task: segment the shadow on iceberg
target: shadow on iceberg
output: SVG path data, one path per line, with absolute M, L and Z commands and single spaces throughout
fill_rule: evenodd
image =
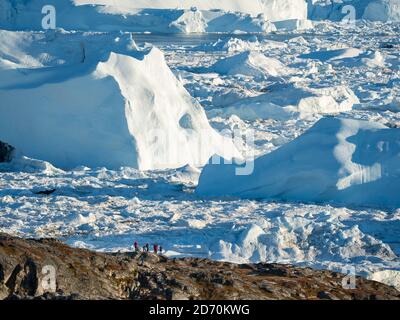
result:
M 0 76 L 0 94 L 2 98 L 0 109 L 0 138 L 10 143 L 28 157 L 45 160 L 63 169 L 70 169 L 79 166 L 117 168 L 124 166 L 145 170 L 177 168 L 187 165 L 200 166 L 205 164 L 210 156 L 216 153 L 225 157 L 240 156 L 233 144 L 232 140 L 221 135 L 211 127 L 204 111 L 198 102 L 194 100 L 168 67 L 162 52 L 153 46 L 142 51 L 132 50 L 123 50 L 118 45 L 116 52 L 109 48 L 91 56 L 89 61 L 71 66 L 45 67 L 33 70 L 23 69 L 6 70 L 11 80 L 7 81 Z
M 400 129 L 390 129 L 378 123 L 354 120 L 334 118 L 324 118 L 303 135 L 277 150 L 259 158 L 254 161 L 254 171 L 249 175 L 237 175 L 237 165 L 214 165 L 210 164 L 203 170 L 196 193 L 202 196 L 222 197 L 227 196 L 251 199 L 265 199 L 270 200 L 327 203 L 350 206 L 400 208 L 400 199 L 397 194 L 400 187 Z

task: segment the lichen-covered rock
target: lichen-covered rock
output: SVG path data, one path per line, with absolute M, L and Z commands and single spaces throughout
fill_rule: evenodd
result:
M 195 258 L 169 259 L 149 253 L 126 253 L 106 254 L 71 248 L 56 240 L 26 240 L 0 234 L 0 299 L 31 299 L 49 300 L 94 299 L 143 299 L 176 300 L 233 299 L 237 300 L 250 299 L 330 299 L 400 299 L 400 293 L 393 288 L 383 284 L 357 277 L 356 290 L 342 288 L 343 275 L 335 272 L 315 270 L 284 265 L 262 263 L 241 265 Z M 54 286 L 50 286 L 52 276 L 54 281 Z

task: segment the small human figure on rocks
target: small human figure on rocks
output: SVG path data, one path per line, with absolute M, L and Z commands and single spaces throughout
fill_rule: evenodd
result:
M 135 252 L 138 252 L 139 250 L 139 245 L 137 241 L 136 242 L 135 240 L 134 245 Z
M 161 255 L 163 251 L 163 248 L 160 244 L 159 251 L 160 256 Z
M 145 255 L 143 254 L 141 254 L 140 259 L 140 265 L 143 266 L 144 264 L 145 259 Z
M 148 252 L 149 252 L 149 245 L 147 242 L 145 246 L 145 251 Z
M 158 245 L 156 244 L 153 245 L 154 253 L 154 254 L 158 254 Z

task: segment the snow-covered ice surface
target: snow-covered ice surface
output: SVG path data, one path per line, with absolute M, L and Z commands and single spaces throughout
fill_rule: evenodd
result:
M 242 12 L 256 16 L 262 13 L 266 15 L 268 19 L 274 21 L 298 18 L 306 18 L 307 14 L 307 6 L 305 1 L 301 0 L 225 0 L 209 0 L 207 1 L 199 0 L 133 0 L 74 0 L 73 2 L 78 5 L 92 4 L 97 5 L 104 5 L 108 6 L 111 12 L 121 12 L 128 13 L 136 10 L 145 8 L 156 9 L 186 9 L 197 8 L 201 10 L 213 10 L 217 9 L 229 12 Z
M 97 56 L 92 52 L 86 52 L 85 44 L 72 43 L 71 48 L 82 46 L 82 55 L 81 64 L 68 61 L 58 67 L 26 68 L 5 69 L 0 77 L 0 96 L 2 100 L 0 107 L 0 137 L 28 156 L 49 161 L 55 165 L 70 169 L 79 165 L 95 167 L 102 166 L 113 168 L 128 166 L 144 170 L 155 169 L 177 168 L 188 164 L 202 166 L 215 154 L 240 157 L 233 144 L 212 129 L 200 104 L 191 97 L 171 71 L 165 61 L 163 53 L 154 46 L 140 51 L 136 49 L 118 51 L 118 46 L 112 46 L 96 59 L 90 55 Z M 10 32 L 0 32 L 8 36 Z M 132 42 L 128 40 L 128 46 L 132 46 Z
M 303 0 L 269 0 L 265 1 L 253 0 L 213 0 L 209 1 L 197 0 L 182 1 L 174 0 L 146 0 L 142 1 L 132 0 L 86 0 L 82 1 L 58 0 L 55 6 L 57 10 L 57 26 L 68 30 L 109 31 L 122 30 L 134 32 L 173 33 L 181 33 L 218 32 L 222 33 L 253 32 L 269 32 L 277 29 L 273 22 L 282 21 L 288 21 L 283 27 L 292 26 L 302 28 L 307 24 L 307 3 Z M 46 0 L 0 0 L 0 28 L 12 30 L 41 30 L 41 11 L 42 7 L 49 4 Z
M 332 203 L 350 206 L 367 206 L 381 208 L 400 208 L 400 202 L 398 191 L 400 187 L 400 128 L 389 128 L 377 123 L 350 119 L 328 118 L 323 118 L 305 133 L 293 141 L 266 155 L 258 158 L 251 164 L 254 168 L 251 174 L 238 174 L 244 165 L 230 164 L 209 164 L 203 169 L 196 192 L 202 195 L 218 197 L 229 196 L 251 199 L 267 199 L 281 201 L 298 201 L 320 203 Z
M 104 251 L 131 250 L 134 241 L 162 244 L 169 256 L 190 255 L 239 262 L 282 262 L 344 271 L 354 266 L 357 273 L 400 287 L 400 210 L 324 204 L 276 202 L 220 198 L 208 199 L 194 193 L 200 174 L 200 169 L 189 166 L 180 169 L 144 172 L 128 167 L 116 169 L 78 167 L 68 171 L 57 169 L 48 163 L 19 157 L 13 163 L 0 165 L 0 231 L 27 237 L 57 237 L 72 245 Z M 359 22 L 355 29 L 328 22 L 316 22 L 313 29 L 292 32 L 281 31 L 268 35 L 132 35 L 141 48 L 152 42 L 165 54 L 166 62 L 182 85 L 203 107 L 214 130 L 255 131 L 255 145 L 237 142 L 236 148 L 244 154 L 265 155 L 300 136 L 325 115 L 332 114 L 348 119 L 367 120 L 394 128 L 400 126 L 400 82 L 399 23 Z M 99 34 L 62 31 L 51 35 L 35 32 L 8 34 L 0 44 L 0 80 L 8 71 L 63 67 L 81 63 L 83 43 L 87 62 L 116 39 L 127 35 L 116 33 Z M 218 61 L 244 53 L 245 58 L 250 50 L 257 61 L 255 67 L 248 58 L 240 59 L 235 72 L 228 72 L 214 67 Z M 56 192 L 50 196 L 39 196 L 35 192 L 54 188 Z M 260 61 L 267 64 L 273 60 L 273 70 L 260 66 Z M 297 97 L 287 96 L 284 92 L 298 92 Z M 323 107 L 314 109 L 316 99 Z
M 340 21 L 345 14 L 354 13 L 357 19 L 361 19 L 361 18 L 372 21 L 381 21 L 385 22 L 390 21 L 400 21 L 400 3 L 396 0 L 360 0 L 342 1 L 320 0 L 307 0 L 308 4 L 308 16 L 312 19 L 327 19 L 336 21 Z M 352 8 L 348 7 L 352 5 Z

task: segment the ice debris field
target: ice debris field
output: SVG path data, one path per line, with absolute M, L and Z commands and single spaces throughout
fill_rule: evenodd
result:
M 162 244 L 168 256 L 196 256 L 241 263 L 265 261 L 309 266 L 346 272 L 354 269 L 357 274 L 400 287 L 400 8 L 397 0 L 353 1 L 357 21 L 351 25 L 341 23 L 341 10 L 346 3 L 319 0 L 207 1 L 146 0 L 130 1 L 92 0 L 56 1 L 58 30 L 41 30 L 42 8 L 48 1 L 34 0 L 28 1 L 0 0 L 0 140 L 16 147 L 10 162 L 0 163 L 0 231 L 26 237 L 56 237 L 74 246 L 106 251 L 131 250 L 134 241 Z M 254 169 L 247 175 L 236 174 L 247 164 Z M 213 155 L 219 155 L 220 164 L 207 164 Z M 37 194 L 46 190 L 56 190 L 51 195 Z M 238 140 L 234 132 L 250 138 Z

